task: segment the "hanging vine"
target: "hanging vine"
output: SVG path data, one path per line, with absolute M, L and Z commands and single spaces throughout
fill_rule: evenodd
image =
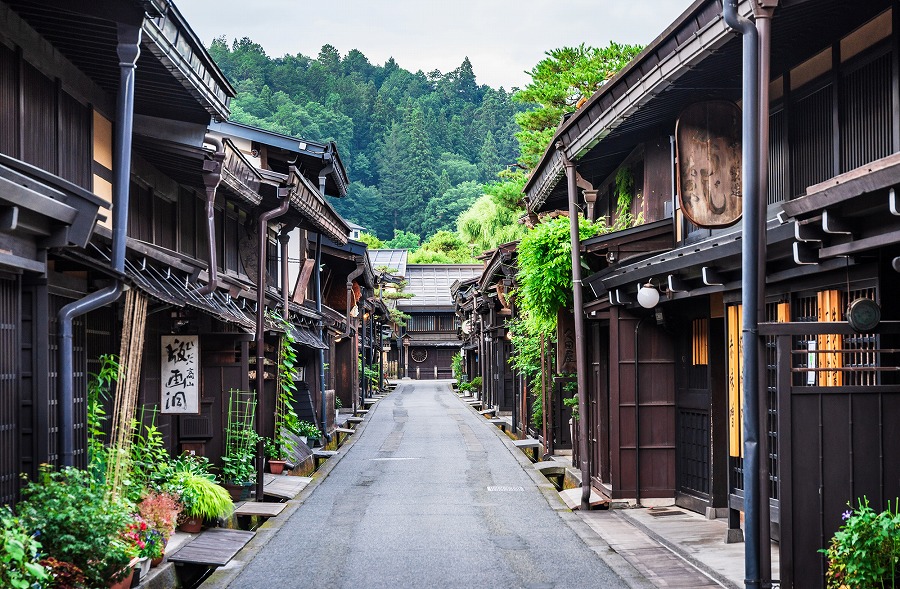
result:
M 294 381 L 299 380 L 298 357 L 295 347 L 296 342 L 292 325 L 277 313 L 270 313 L 269 318 L 272 322 L 278 324 L 283 330 L 279 347 L 278 370 L 278 386 L 275 404 L 275 420 L 273 444 L 270 445 L 270 458 L 272 453 L 282 458 L 294 451 L 294 444 L 290 437 L 282 434 L 288 431 L 296 435 L 300 435 L 300 420 L 294 409 L 297 387 Z

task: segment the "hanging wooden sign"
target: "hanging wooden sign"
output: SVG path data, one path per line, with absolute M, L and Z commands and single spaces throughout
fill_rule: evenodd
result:
M 161 337 L 161 414 L 200 414 L 199 389 L 199 335 L 167 335 Z
M 682 211 L 693 224 L 705 228 L 727 227 L 738 221 L 742 214 L 741 110 L 735 103 L 724 101 L 709 101 L 688 106 L 680 115 L 676 125 L 676 146 L 678 158 L 677 173 L 678 194 Z

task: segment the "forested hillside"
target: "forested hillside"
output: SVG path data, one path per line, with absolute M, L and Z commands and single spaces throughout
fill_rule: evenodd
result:
M 511 92 L 478 84 L 468 57 L 452 72 L 409 73 L 391 59 L 382 65 L 371 64 L 363 53 L 353 49 L 342 57 L 337 48 L 326 44 L 315 58 L 297 54 L 274 58 L 266 55 L 261 46 L 246 38 L 231 43 L 222 38 L 213 41 L 209 52 L 239 92 L 232 104 L 232 120 L 295 136 L 321 141 L 335 140 L 352 181 L 348 197 L 331 201 L 340 213 L 383 239 L 391 238 L 395 230 L 410 231 L 425 238 L 444 228 L 455 232 L 457 217 L 483 194 L 482 184 L 496 180 L 496 173 L 519 158 L 515 115 L 526 107 L 511 100 Z

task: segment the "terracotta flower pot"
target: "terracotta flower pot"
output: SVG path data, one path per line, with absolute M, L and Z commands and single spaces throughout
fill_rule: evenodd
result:
M 202 528 L 202 518 L 190 517 L 179 526 L 179 528 L 182 532 L 189 533 L 199 533 Z
M 285 467 L 286 461 L 284 460 L 270 460 L 268 461 L 270 473 L 277 475 L 282 473 Z
M 129 566 L 128 573 L 125 577 L 118 581 L 110 581 L 109 586 L 108 584 L 109 589 L 129 589 L 131 586 L 134 573 L 133 567 Z
M 153 568 L 159 566 L 163 561 L 165 557 L 165 553 L 163 555 L 157 558 L 152 558 L 150 564 L 151 568 Z

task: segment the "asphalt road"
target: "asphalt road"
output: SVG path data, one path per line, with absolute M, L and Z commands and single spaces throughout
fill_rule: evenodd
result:
M 626 586 L 594 552 L 590 550 L 552 507 L 513 453 L 519 451 L 504 444 L 493 427 L 456 397 L 445 382 L 407 381 L 373 407 L 363 429 L 328 475 L 229 586 L 236 588 L 352 588 L 356 589 L 401 588 L 616 588 Z

